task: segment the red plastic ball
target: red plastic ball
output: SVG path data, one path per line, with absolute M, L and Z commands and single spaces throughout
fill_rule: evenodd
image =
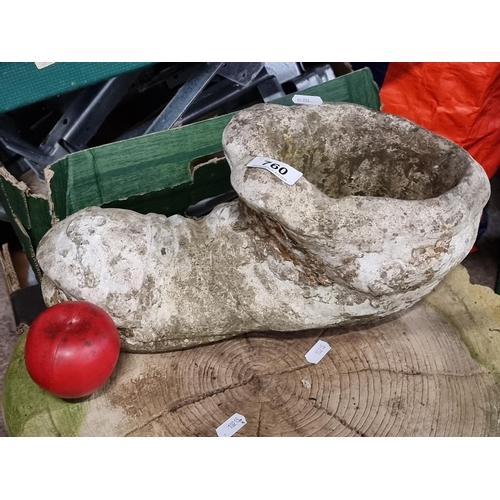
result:
M 106 311 L 90 302 L 82 301 L 68 301 L 50 307 L 42 312 L 33 322 L 28 332 L 25 349 L 25 362 L 28 373 L 35 382 L 44 389 L 61 398 L 68 399 L 84 398 L 97 390 L 109 379 L 118 361 L 120 350 L 120 336 L 112 319 Z

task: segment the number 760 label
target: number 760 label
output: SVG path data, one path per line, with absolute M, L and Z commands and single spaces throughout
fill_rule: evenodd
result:
M 288 185 L 293 185 L 304 174 L 287 164 L 271 158 L 259 156 L 250 161 L 246 166 L 251 167 L 256 167 L 265 169 L 272 173 Z

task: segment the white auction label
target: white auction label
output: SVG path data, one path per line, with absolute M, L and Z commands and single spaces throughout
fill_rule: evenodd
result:
M 311 363 L 316 364 L 329 352 L 331 348 L 329 344 L 321 340 L 319 340 L 305 355 L 307 361 Z
M 319 105 L 323 103 L 322 97 L 316 96 L 315 96 L 293 95 L 292 101 L 296 104 L 317 105 Z
M 39 70 L 49 66 L 55 64 L 55 62 L 36 62 L 34 63 Z
M 285 163 L 271 158 L 259 156 L 255 158 L 245 166 L 250 167 L 256 167 L 265 169 L 272 173 L 288 185 L 293 185 L 303 174 L 291 166 Z
M 245 418 L 242 414 L 235 413 L 235 414 L 218 427 L 216 430 L 218 437 L 231 437 L 247 423 Z

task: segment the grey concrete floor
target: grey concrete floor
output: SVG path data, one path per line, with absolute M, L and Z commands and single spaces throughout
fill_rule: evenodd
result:
M 500 172 L 491 180 L 492 190 L 492 195 L 488 205 L 488 228 L 477 244 L 478 250 L 467 257 L 463 263 L 470 275 L 470 279 L 472 283 L 486 286 L 495 289 L 498 265 L 500 261 Z M 16 341 L 15 324 L 9 296 L 2 276 L 0 276 L 0 394 L 3 388 L 3 381 L 9 360 Z M 2 410 L 0 404 L 0 437 L 7 436 L 3 420 Z

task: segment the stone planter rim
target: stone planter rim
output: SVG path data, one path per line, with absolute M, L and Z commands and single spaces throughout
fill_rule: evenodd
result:
M 360 215 L 376 218 L 382 207 L 390 206 L 394 218 L 404 220 L 408 212 L 419 219 L 417 223 L 425 224 L 429 207 L 444 220 L 449 218 L 450 212 L 457 213 L 471 211 L 477 214 L 490 196 L 489 183 L 483 168 L 461 147 L 442 136 L 433 133 L 402 117 L 377 112 L 361 105 L 346 103 L 324 103 L 319 106 L 296 106 L 290 107 L 272 104 L 259 104 L 241 111 L 233 118 L 224 131 L 222 141 L 227 160 L 231 168 L 231 182 L 239 197 L 252 208 L 265 213 L 293 232 L 299 234 L 306 234 L 312 230 L 318 230 L 320 224 L 327 224 L 348 212 L 353 217 Z M 248 132 L 255 126 L 260 126 L 267 114 L 275 126 L 281 126 L 275 115 L 281 114 L 291 116 L 295 115 L 297 120 L 304 120 L 310 113 L 319 113 L 325 116 L 340 109 L 351 109 L 364 114 L 368 117 L 391 119 L 398 128 L 414 128 L 426 132 L 436 145 L 453 151 L 466 166 L 465 171 L 457 185 L 437 196 L 423 199 L 405 199 L 370 196 L 355 196 L 331 197 L 321 191 L 303 175 L 293 186 L 289 186 L 268 172 L 262 169 L 246 167 L 247 163 L 256 156 L 269 156 L 281 161 L 285 160 L 275 157 L 275 152 L 246 140 Z M 309 205 L 311 212 L 319 214 L 319 218 L 305 222 L 296 209 Z M 268 196 L 270 190 L 274 193 L 281 192 L 282 196 Z M 384 224 L 383 220 L 378 220 L 378 224 Z

